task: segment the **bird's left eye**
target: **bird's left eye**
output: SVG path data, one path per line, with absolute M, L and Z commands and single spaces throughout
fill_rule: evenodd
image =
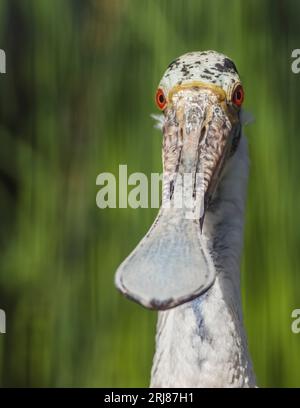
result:
M 233 104 L 239 107 L 242 105 L 244 98 L 244 91 L 242 86 L 240 85 L 238 85 L 235 89 L 232 96 L 232 100 Z
M 156 93 L 156 103 L 159 109 L 164 110 L 166 106 L 167 102 L 166 98 L 162 89 L 160 88 L 159 87 Z

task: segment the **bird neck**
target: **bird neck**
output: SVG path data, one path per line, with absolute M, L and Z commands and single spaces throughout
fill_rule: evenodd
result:
M 212 287 L 202 296 L 168 311 L 159 312 L 156 339 L 156 348 L 151 377 L 151 387 L 251 387 L 256 385 L 248 350 L 246 337 L 243 325 L 240 289 L 240 273 L 239 268 L 242 243 L 246 189 L 248 174 L 248 157 L 246 140 L 242 138 L 239 148 L 228 164 L 216 197 L 206 217 L 203 232 L 217 272 L 216 280 Z

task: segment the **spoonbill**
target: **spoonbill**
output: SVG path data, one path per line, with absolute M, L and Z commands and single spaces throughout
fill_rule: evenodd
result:
M 148 308 L 159 310 L 156 337 L 156 348 L 151 375 L 151 387 L 255 387 L 256 381 L 248 349 L 242 314 L 240 286 L 240 258 L 242 250 L 245 206 L 249 164 L 247 142 L 243 133 L 244 115 L 242 108 L 244 90 L 236 66 L 230 58 L 216 51 L 188 52 L 171 62 L 160 81 L 156 95 L 156 103 L 163 113 L 162 119 L 163 141 L 163 203 L 155 220 L 149 231 L 133 251 L 118 268 L 115 278 L 116 287 L 126 296 Z M 191 196 L 190 200 L 181 200 L 178 206 L 178 190 L 184 197 Z M 184 183 L 186 173 L 192 176 L 193 183 Z

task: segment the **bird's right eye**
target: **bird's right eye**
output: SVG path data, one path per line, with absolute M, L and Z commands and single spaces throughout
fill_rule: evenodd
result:
M 167 101 L 163 91 L 161 88 L 158 88 L 157 92 L 156 93 L 156 104 L 160 110 L 164 110 L 167 104 Z

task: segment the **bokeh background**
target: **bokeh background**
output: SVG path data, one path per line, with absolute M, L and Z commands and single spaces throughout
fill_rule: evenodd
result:
M 96 176 L 103 171 L 118 174 L 118 164 L 127 164 L 129 173 L 139 171 L 148 174 L 161 171 L 161 134 L 154 128 L 150 113 L 157 111 L 153 102 L 156 86 L 168 63 L 181 54 L 193 50 L 215 49 L 229 55 L 236 63 L 244 83 L 246 94 L 245 108 L 252 112 L 256 120 L 247 130 L 251 157 L 251 170 L 242 273 L 243 306 L 250 347 L 259 386 L 300 386 L 300 336 L 291 332 L 291 311 L 300 307 L 300 159 L 299 108 L 300 76 L 291 72 L 291 51 L 300 47 L 300 2 L 296 0 L 40 0 L 0 0 L 0 47 L 7 52 L 7 73 L 0 76 L 0 306 L 7 313 L 7 333 L 0 336 L 0 386 L 88 387 L 147 386 L 153 353 L 156 315 L 123 298 L 114 288 L 113 277 L 117 266 L 142 237 L 156 214 L 156 209 L 99 209 L 96 205 Z

